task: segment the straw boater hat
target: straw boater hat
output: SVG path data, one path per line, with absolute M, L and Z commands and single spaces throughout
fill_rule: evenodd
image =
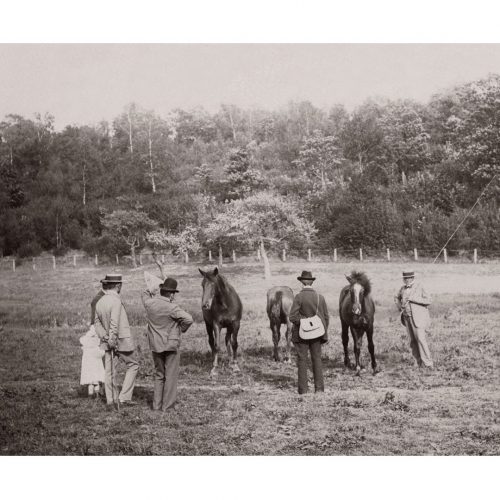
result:
M 120 274 L 107 274 L 104 279 L 100 280 L 102 284 L 109 283 L 122 283 L 122 275 Z
M 166 291 L 176 293 L 180 292 L 177 288 L 177 282 L 175 279 L 171 278 L 166 278 L 163 284 L 160 284 L 160 289 Z
M 407 271 L 403 271 L 402 275 L 403 279 L 408 278 L 415 278 L 415 272 L 410 270 L 405 270 Z
M 302 271 L 301 276 L 297 277 L 297 278 L 299 281 L 308 280 L 314 281 L 316 278 L 311 275 L 313 274 L 309 271 Z

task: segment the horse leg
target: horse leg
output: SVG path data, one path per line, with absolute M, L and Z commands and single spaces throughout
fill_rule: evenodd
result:
M 272 334 L 273 346 L 273 357 L 275 361 L 279 362 L 280 360 L 279 346 L 280 334 L 280 329 L 281 325 L 275 320 L 272 320 L 271 325 Z
M 350 361 L 349 356 L 348 350 L 349 334 L 349 327 L 347 323 L 341 320 L 342 332 L 342 340 L 344 352 L 344 364 L 346 368 L 352 369 L 353 367 Z
M 232 363 L 233 371 L 238 372 L 240 371 L 237 361 L 237 351 L 238 345 L 237 338 L 240 326 L 240 322 L 235 320 L 229 328 L 228 326 L 228 331 L 231 331 L 231 335 L 230 340 L 231 338 L 232 356 Z
M 221 329 L 219 324 L 215 323 L 213 325 L 213 351 L 212 349 L 213 355 L 213 364 L 211 372 L 211 377 L 216 377 L 218 372 L 218 360 L 220 345 L 220 337 Z
M 370 354 L 373 373 L 374 375 L 380 372 L 380 370 L 377 366 L 376 360 L 375 357 L 375 353 L 373 339 L 373 326 L 371 326 L 367 329 L 367 333 L 368 349 Z
M 360 354 L 361 350 L 362 340 L 363 331 L 358 331 L 358 329 L 354 329 L 351 327 L 352 334 L 354 342 L 355 363 L 356 375 L 359 376 L 361 375 L 361 369 L 362 367 L 360 363 Z
M 292 324 L 287 317 L 286 327 L 287 325 L 286 332 L 286 363 L 289 364 L 291 363 L 291 344 L 292 328 Z
M 213 328 L 212 324 L 206 321 L 205 322 L 206 328 L 208 336 L 209 345 L 211 349 L 212 355 L 213 357 L 215 354 L 215 344 L 213 332 Z

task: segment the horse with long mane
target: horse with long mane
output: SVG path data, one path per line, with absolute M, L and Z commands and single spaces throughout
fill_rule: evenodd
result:
M 342 328 L 342 340 L 344 351 L 344 363 L 346 367 L 353 368 L 349 358 L 348 348 L 349 336 L 349 328 L 350 328 L 354 343 L 355 365 L 356 373 L 359 377 L 362 367 L 360 360 L 360 353 L 364 331 L 367 334 L 368 348 L 371 358 L 371 362 L 374 376 L 379 371 L 375 357 L 373 338 L 373 329 L 375 310 L 375 305 L 371 295 L 371 284 L 366 274 L 362 272 L 352 271 L 350 276 L 345 275 L 349 284 L 342 289 L 339 300 L 339 312 Z
M 274 361 L 280 361 L 279 343 L 281 334 L 281 324 L 286 324 L 286 350 L 285 361 L 291 363 L 291 340 L 292 324 L 289 318 L 290 312 L 293 302 L 294 297 L 292 289 L 286 286 L 277 286 L 267 290 L 267 314 L 270 321 L 270 325 L 274 347 L 273 352 Z
M 213 355 L 213 364 L 211 372 L 212 377 L 217 375 L 218 361 L 220 346 L 220 337 L 221 331 L 224 327 L 226 331 L 225 341 L 228 355 L 232 360 L 232 366 L 234 371 L 239 371 L 237 360 L 237 338 L 243 309 L 241 301 L 237 293 L 224 276 L 220 274 L 217 267 L 212 271 L 206 272 L 198 269 L 203 277 L 202 286 L 203 290 L 202 297 L 202 311 L 208 335 L 209 344 Z

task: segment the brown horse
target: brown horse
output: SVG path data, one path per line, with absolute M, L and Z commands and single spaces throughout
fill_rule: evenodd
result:
M 281 334 L 280 330 L 282 324 L 286 324 L 286 352 L 285 361 L 291 363 L 290 348 L 292 325 L 289 319 L 290 312 L 293 302 L 294 296 L 291 288 L 284 286 L 277 286 L 268 290 L 267 295 L 267 312 L 270 322 L 270 327 L 272 331 L 273 345 L 274 343 L 273 355 L 275 361 L 280 361 L 280 355 L 278 346 Z
M 241 301 L 235 289 L 230 285 L 225 277 L 218 272 L 217 266 L 213 271 L 206 272 L 198 269 L 203 277 L 202 286 L 203 290 L 202 297 L 202 310 L 208 336 L 209 344 L 211 348 L 213 356 L 213 366 L 211 372 L 211 376 L 217 376 L 218 360 L 220 345 L 220 334 L 222 329 L 226 328 L 226 335 L 225 340 L 228 356 L 232 358 L 233 371 L 239 371 L 237 360 L 237 338 L 243 309 Z
M 367 333 L 368 347 L 371 358 L 371 362 L 374 376 L 379 370 L 376 363 L 373 340 L 373 329 L 375 310 L 375 305 L 371 296 L 371 283 L 365 274 L 361 272 L 352 271 L 350 276 L 345 276 L 350 284 L 343 288 L 340 294 L 339 303 L 339 312 L 342 328 L 342 339 L 344 351 L 344 363 L 346 367 L 352 368 L 348 353 L 349 329 L 350 328 L 354 343 L 354 350 L 356 362 L 355 367 L 356 371 L 356 375 L 360 375 L 362 367 L 360 363 L 360 352 L 362 344 L 362 338 L 365 331 Z

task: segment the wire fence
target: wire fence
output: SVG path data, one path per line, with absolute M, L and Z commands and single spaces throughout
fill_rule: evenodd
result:
M 227 265 L 262 261 L 260 250 L 253 251 L 227 248 L 201 251 L 195 254 L 186 253 L 178 255 L 166 254 L 154 254 L 149 252 L 137 253 L 135 263 L 130 255 L 69 254 L 62 256 L 44 256 L 25 258 L 20 258 L 11 256 L 0 258 L 0 270 L 15 272 L 20 268 L 36 270 L 66 268 L 70 267 L 79 268 L 109 266 L 133 267 L 155 263 L 155 259 L 162 264 L 196 264 L 201 265 L 220 264 Z M 372 249 L 360 248 L 356 249 L 339 247 L 328 250 L 324 248 L 310 248 L 300 251 L 283 249 L 265 251 L 270 261 L 295 262 L 356 262 L 433 262 L 440 249 L 433 247 L 406 249 Z M 500 260 L 500 250 L 461 249 L 445 248 L 438 261 L 442 263 L 455 262 L 472 263 L 477 264 Z

